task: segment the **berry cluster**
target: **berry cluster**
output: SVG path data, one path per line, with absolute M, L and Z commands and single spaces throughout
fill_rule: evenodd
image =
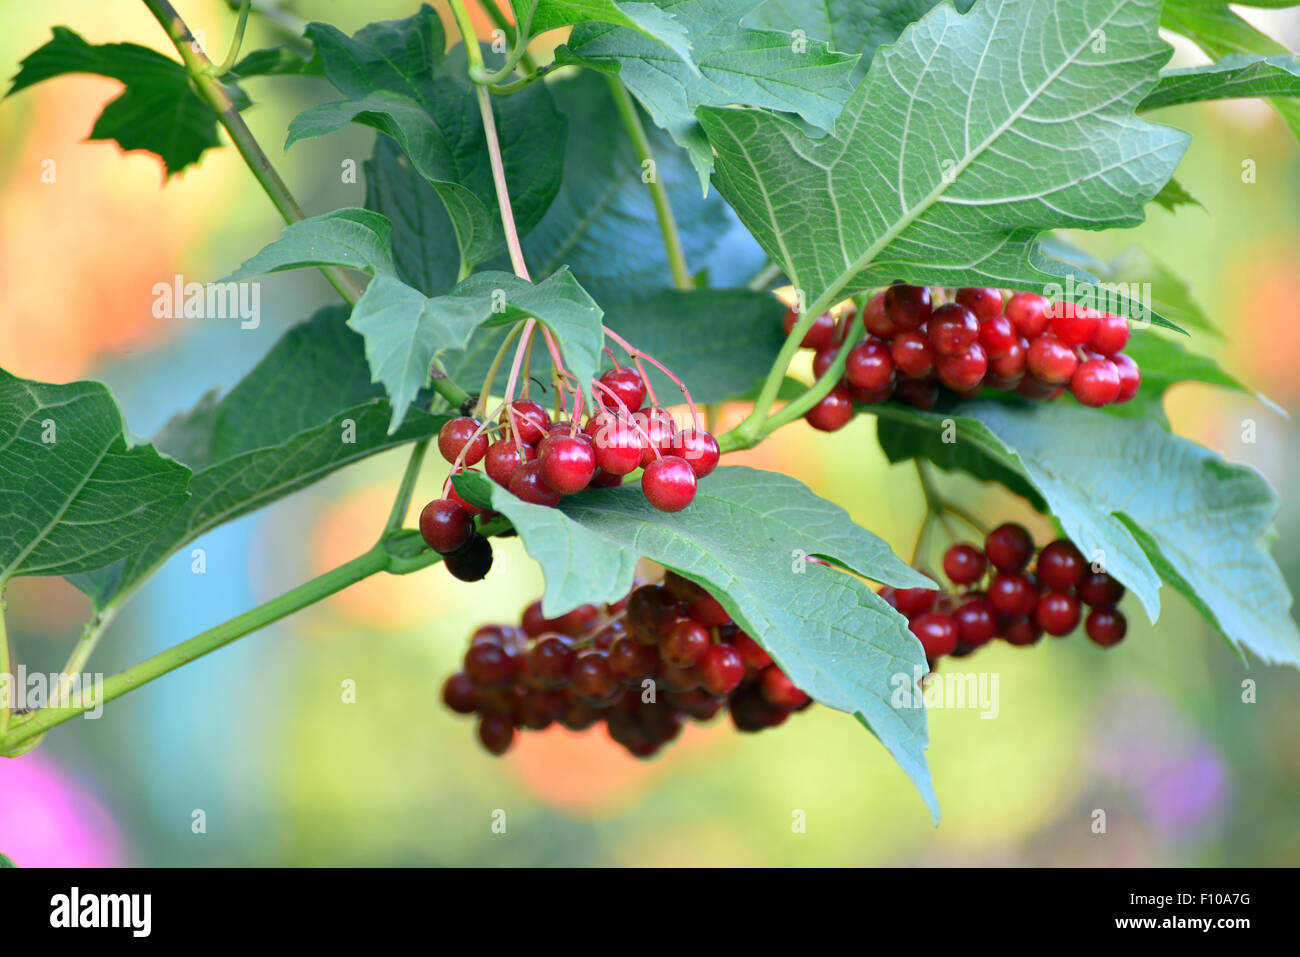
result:
M 619 602 L 604 606 L 584 605 L 556 619 L 544 618 L 538 600 L 525 609 L 520 625 L 484 626 L 473 633 L 461 670 L 448 678 L 443 689 L 443 701 L 454 713 L 479 715 L 479 740 L 488 751 L 499 756 L 509 749 L 517 729 L 540 730 L 556 723 L 576 732 L 604 722 L 611 738 L 637 757 L 650 757 L 677 735 L 686 720 L 709 721 L 726 706 L 738 731 L 756 731 L 781 724 L 791 713 L 812 703 L 773 662 L 766 652 L 732 621 L 719 602 L 695 584 L 669 571 L 660 584 L 642 584 Z
M 1013 645 L 1033 645 L 1045 634 L 1061 637 L 1075 630 L 1083 616 L 1083 605 L 1089 608 L 1084 625 L 1087 636 L 1103 648 L 1117 643 L 1126 635 L 1126 617 L 1116 609 L 1125 587 L 1106 573 L 1093 570 L 1075 545 L 1063 538 L 1053 541 L 1039 550 L 1032 570 L 1028 567 L 1036 552 L 1029 531 L 1016 523 L 1005 523 L 987 534 L 983 549 L 967 543 L 953 544 L 943 556 L 944 574 L 955 587 L 952 591 L 922 588 L 881 590 L 881 596 L 908 618 L 911 629 L 921 642 L 931 665 L 944 655 L 963 656 L 999 636 Z
M 1133 398 L 1142 378 L 1137 363 L 1122 352 L 1130 333 L 1127 318 L 1071 304 L 1052 304 L 1042 296 L 1022 291 L 1006 296 L 1000 289 L 960 288 L 949 302 L 941 302 L 946 292 L 896 283 L 869 299 L 861 314 L 868 336 L 850 348 L 841 382 L 805 415 L 808 422 L 822 431 L 835 431 L 851 421 L 855 403 L 870 404 L 892 397 L 925 410 L 935 406 L 940 384 L 965 397 L 986 387 L 1037 400 L 1056 399 L 1066 387 L 1081 404 L 1097 407 Z M 829 312 L 816 318 L 800 344 L 816 351 L 813 370 L 819 378 L 835 361 L 853 316 L 850 312 L 839 322 Z M 791 309 L 783 319 L 787 335 L 800 317 Z
M 445 423 L 438 436 L 438 449 L 456 473 L 482 463 L 487 476 L 525 502 L 554 507 L 564 496 L 591 487 L 619 486 L 628 475 L 641 468 L 640 486 L 648 501 L 660 511 L 675 512 L 686 508 L 696 496 L 697 482 L 717 468 L 720 452 L 716 438 L 701 427 L 678 428 L 670 414 L 653 403 L 643 408 L 648 388 L 641 374 L 630 367 L 615 367 L 593 382 L 595 395 L 601 407 L 582 422 L 580 408 L 570 417 L 553 420 L 542 405 L 528 398 L 505 402 L 496 424 L 462 415 Z M 462 498 L 448 479 L 443 498 L 430 502 L 421 513 L 419 527 L 427 545 L 442 554 L 452 575 L 470 581 L 481 579 L 491 566 L 491 547 L 475 528 L 474 518 L 484 512 Z

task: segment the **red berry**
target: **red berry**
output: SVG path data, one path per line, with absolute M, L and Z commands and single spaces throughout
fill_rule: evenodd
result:
M 981 323 L 978 340 L 986 355 L 992 360 L 1004 357 L 1011 353 L 1020 342 L 1020 336 L 1008 318 L 999 314 Z
M 901 614 L 909 618 L 921 615 L 931 610 L 941 593 L 936 589 L 918 588 L 897 589 L 893 593 L 893 604 Z
M 611 668 L 608 654 L 604 651 L 593 649 L 587 649 L 580 652 L 575 658 L 570 673 L 570 683 L 575 694 L 588 703 L 598 706 L 611 703 L 619 691 L 619 684 Z
M 595 450 L 584 434 L 582 439 L 563 434 L 554 434 L 544 440 L 539 450 L 539 463 L 541 479 L 554 491 L 561 494 L 572 494 L 586 487 L 594 474 L 596 466 Z
M 483 746 L 493 755 L 500 756 L 508 751 L 514 739 L 515 731 L 513 724 L 508 718 L 498 715 L 486 715 L 480 719 L 478 727 L 478 736 Z
M 971 310 L 979 320 L 986 321 L 1002 313 L 1003 307 L 1003 293 L 998 289 L 979 287 L 965 287 L 957 290 L 956 297 L 956 302 Z
M 642 490 L 650 504 L 661 511 L 676 512 L 685 509 L 691 502 L 695 495 L 697 482 L 694 470 L 686 460 L 673 455 L 667 455 L 650 463 L 645 469 L 641 479 Z
M 920 410 L 927 411 L 933 408 L 937 402 L 938 396 L 938 385 L 935 381 L 916 379 L 905 379 L 897 384 L 893 396 L 900 401 Z
M 535 444 L 543 438 L 551 425 L 550 418 L 544 407 L 535 401 L 524 399 L 515 401 L 501 411 L 500 421 L 506 430 L 506 436 L 511 434 L 510 421 L 513 417 L 515 428 L 521 441 L 528 444 Z M 510 416 L 510 409 L 513 409 L 514 415 Z
M 1036 338 L 1031 342 L 1027 357 L 1027 368 L 1030 373 L 1043 382 L 1058 385 L 1068 381 L 1078 365 L 1078 360 L 1073 349 L 1056 337 L 1046 335 Z
M 553 629 L 572 638 L 578 638 L 590 631 L 600 617 L 599 611 L 595 605 L 589 604 L 584 604 L 552 620 L 550 624 Z
M 609 661 L 612 672 L 623 684 L 634 684 L 654 676 L 659 666 L 660 656 L 656 646 L 640 643 L 627 634 L 616 639 L 609 650 Z
M 1119 395 L 1121 384 L 1119 372 L 1114 363 L 1106 358 L 1093 358 L 1079 364 L 1071 377 L 1069 385 L 1072 394 L 1083 406 L 1100 407 L 1114 402 Z
M 1032 375 L 1027 374 L 1020 381 L 1016 387 L 1016 392 L 1024 398 L 1037 401 L 1047 401 L 1052 400 L 1060 396 L 1063 390 L 1061 386 L 1043 381 Z
M 958 627 L 952 616 L 941 612 L 928 612 L 911 620 L 908 625 L 921 643 L 927 659 L 935 659 L 951 653 L 955 650 L 958 642 Z
M 668 589 L 659 585 L 643 585 L 632 592 L 628 599 L 627 610 L 627 621 L 635 637 L 645 643 L 654 644 L 667 635 L 681 615 L 681 606 Z
M 773 664 L 763 670 L 759 678 L 759 686 L 762 697 L 771 704 L 788 711 L 793 711 L 803 706 L 808 700 L 808 695 L 798 688 L 781 669 Z
M 1038 642 L 1043 634 L 1042 630 L 1032 618 L 1025 616 L 1021 616 L 1004 620 L 1000 625 L 1000 633 L 1004 640 L 1013 645 L 1022 646 L 1032 645 Z
M 943 556 L 943 566 L 945 574 L 954 584 L 969 585 L 978 581 L 984 574 L 987 564 L 986 558 L 983 552 L 972 545 L 964 543 L 958 543 L 951 546 Z
M 662 662 L 655 676 L 655 683 L 672 692 L 688 692 L 698 688 L 700 684 L 700 678 L 695 668 L 677 668 Z
M 1044 332 L 1048 324 L 1048 301 L 1042 296 L 1026 292 L 1019 292 L 1011 296 L 1006 305 L 1005 313 L 1021 336 L 1027 339 L 1034 339 Z
M 813 357 L 812 366 L 814 379 L 820 379 L 829 369 L 839 354 L 841 344 L 831 343 L 817 350 Z
M 769 654 L 751 637 L 743 631 L 736 631 L 729 639 L 730 644 L 739 652 L 747 668 L 760 669 L 765 667 L 773 662 Z
M 720 456 L 720 448 L 716 438 L 706 430 L 693 428 L 686 428 L 677 433 L 674 442 L 674 448 L 678 456 L 685 459 L 691 466 L 697 479 L 702 479 L 711 473 L 718 465 Z
M 499 485 L 507 486 L 516 468 L 525 461 L 531 461 L 537 458 L 537 449 L 529 444 L 518 448 L 511 437 L 507 436 L 491 444 L 485 456 L 484 467 L 489 477 Z M 522 457 L 519 449 L 522 448 Z
M 716 695 L 727 695 L 736 688 L 744 678 L 745 666 L 739 652 L 729 645 L 715 644 L 710 647 L 696 664 L 695 669 L 701 685 L 707 690 Z
M 963 352 L 954 356 L 941 356 L 936 364 L 939 377 L 943 384 L 958 392 L 968 392 L 977 388 L 983 379 L 988 367 L 987 358 L 981 346 L 977 342 L 972 344 Z
M 926 334 L 933 349 L 938 356 L 955 356 L 961 354 L 978 341 L 980 330 L 979 321 L 971 310 L 960 304 L 951 303 L 942 306 L 935 310 L 927 322 Z
M 1024 527 L 1015 523 L 1004 523 L 989 533 L 985 540 L 984 551 L 989 562 L 998 572 L 1018 573 L 1026 567 L 1034 549 L 1032 537 Z
M 479 423 L 469 417 L 463 416 L 451 419 L 442 426 L 438 438 L 439 451 L 448 462 L 455 463 L 464 449 L 464 455 L 461 461 L 462 466 L 470 466 L 476 464 L 482 459 L 488 448 L 488 437 L 486 432 L 479 433 Z
M 881 392 L 889 389 L 893 382 L 894 364 L 888 345 L 876 339 L 868 339 L 853 346 L 848 355 L 845 368 L 845 378 L 851 388 L 864 390 L 868 392 Z
M 1034 614 L 1035 623 L 1048 634 L 1060 637 L 1068 634 L 1078 626 L 1080 618 L 1080 604 L 1076 596 L 1065 593 L 1048 591 L 1039 598 Z
M 1033 582 L 1025 575 L 1010 573 L 998 573 L 993 576 L 988 589 L 988 601 L 998 614 L 1013 617 L 1032 615 L 1038 602 L 1038 591 Z
M 600 470 L 615 476 L 625 475 L 640 467 L 643 450 L 643 440 L 630 423 L 618 421 L 611 415 L 603 414 L 599 417 L 590 419 L 585 429 L 591 437 L 595 455 L 595 464 Z
M 639 372 L 629 366 L 606 371 L 600 378 L 600 382 L 620 399 L 625 407 L 631 412 L 640 408 L 646 397 L 646 385 Z M 608 394 L 601 390 L 597 390 L 596 400 L 604 407 L 618 412 L 618 405 Z
M 519 672 L 519 656 L 503 645 L 488 643 L 471 645 L 466 651 L 463 664 L 465 673 L 478 689 L 502 689 L 512 685 Z
M 518 498 L 529 503 L 551 507 L 558 505 L 561 499 L 560 493 L 554 490 L 543 480 L 540 461 L 534 460 L 521 465 L 516 468 L 509 481 L 508 490 Z
M 426 504 L 419 517 L 419 530 L 428 546 L 441 554 L 454 553 L 468 544 L 475 533 L 473 518 L 467 510 L 451 499 L 436 499 Z
M 681 668 L 692 667 L 712 646 L 712 636 L 708 629 L 690 619 L 683 619 L 678 621 L 659 644 L 659 652 L 662 660 L 674 667 Z
M 1102 316 L 1097 330 L 1087 344 L 1089 349 L 1105 356 L 1112 356 L 1121 351 L 1128 342 L 1130 334 L 1130 327 L 1126 317 L 1115 315 L 1107 314 Z
M 1064 539 L 1058 539 L 1045 546 L 1039 555 L 1036 567 L 1036 577 L 1041 584 L 1054 591 L 1065 591 L 1075 586 L 1081 579 L 1087 569 L 1084 557 L 1074 544 Z
M 594 488 L 604 488 L 617 487 L 621 485 L 623 480 L 623 476 L 617 475 L 598 468 L 594 473 L 591 481 L 589 487 Z
M 1101 319 L 1100 314 L 1095 310 L 1069 303 L 1056 303 L 1051 312 L 1051 323 L 1053 331 L 1060 340 L 1069 345 L 1080 345 L 1089 341 L 1098 330 Z
M 444 486 L 444 493 L 446 498 L 458 504 L 472 515 L 479 515 L 483 513 L 483 509 L 470 503 L 466 500 L 456 491 L 455 486 L 450 476 Z M 462 472 L 477 474 L 477 470 L 473 469 L 463 469 Z M 453 472 L 452 475 L 459 474 L 458 472 Z
M 999 380 L 1004 383 L 1008 382 L 1017 383 L 1026 371 L 1027 357 L 1029 345 L 1028 341 L 1022 338 L 1013 343 L 1002 356 L 994 358 L 990 353 L 989 375 L 991 385 L 993 380 Z
M 970 597 L 954 611 L 952 616 L 957 625 L 959 641 L 962 645 L 974 647 L 982 645 L 991 640 L 996 633 L 996 616 L 992 607 L 985 597 Z
M 903 375 L 913 378 L 922 378 L 929 375 L 934 367 L 935 355 L 929 340 L 922 333 L 912 330 L 906 330 L 895 336 L 890 345 L 891 357 L 895 365 Z
M 707 627 L 719 627 L 732 621 L 730 615 L 718 600 L 706 593 L 696 597 L 687 603 L 687 614 L 697 622 Z
M 1076 591 L 1081 601 L 1094 608 L 1108 608 L 1117 604 L 1125 592 L 1124 586 L 1110 575 L 1104 572 L 1087 571 L 1076 585 Z
M 1115 366 L 1120 378 L 1120 389 L 1114 401 L 1120 403 L 1128 401 L 1136 395 L 1141 381 L 1141 373 L 1138 364 L 1126 354 L 1120 353 L 1111 357 L 1111 361 Z
M 671 451 L 675 436 L 675 426 L 669 413 L 660 408 L 651 408 L 636 412 L 633 417 L 637 426 L 646 433 L 642 440 L 642 452 L 640 464 L 643 468 L 648 466 L 659 457 L 656 453 L 667 454 Z
M 472 680 L 463 672 L 456 672 L 448 677 L 443 687 L 442 698 L 445 705 L 454 712 L 460 714 L 470 714 L 476 712 L 478 700 L 478 692 Z
M 1125 616 L 1120 612 L 1110 609 L 1099 609 L 1090 612 L 1085 622 L 1085 631 L 1088 637 L 1095 643 L 1103 647 L 1109 647 L 1121 641 L 1126 634 L 1127 624 Z
M 917 329 L 931 316 L 932 298 L 929 288 L 899 284 L 888 286 L 884 293 L 884 307 L 889 320 L 896 326 L 902 329 Z
M 830 432 L 836 431 L 846 426 L 853 417 L 854 412 L 853 401 L 846 386 L 839 385 L 834 388 L 815 405 L 805 413 L 805 419 L 813 427 L 821 431 Z
M 885 294 L 882 292 L 870 297 L 863 310 L 863 322 L 868 332 L 879 339 L 888 340 L 900 330 L 888 316 L 885 305 Z
M 832 341 L 835 329 L 835 322 L 833 316 L 829 313 L 823 313 L 816 318 L 806 332 L 801 343 L 802 348 L 819 349 Z M 793 308 L 787 310 L 782 324 L 787 337 L 801 317 Z
M 575 655 L 569 640 L 557 635 L 546 635 L 535 640 L 527 655 L 528 674 L 544 687 L 553 688 L 563 688 L 568 684 L 570 671 Z

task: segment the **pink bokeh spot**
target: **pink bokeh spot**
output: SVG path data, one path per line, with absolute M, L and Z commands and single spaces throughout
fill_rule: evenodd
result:
M 0 758 L 0 850 L 21 867 L 113 867 L 122 865 L 122 843 L 119 829 L 111 814 L 87 789 L 42 755 L 34 753 L 14 759 Z

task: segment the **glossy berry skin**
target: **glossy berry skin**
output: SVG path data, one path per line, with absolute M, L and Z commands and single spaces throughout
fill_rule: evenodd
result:
M 419 531 L 428 546 L 443 555 L 454 553 L 468 544 L 475 533 L 473 519 L 469 512 L 452 499 L 436 499 L 426 504 L 419 517 Z
M 465 466 L 475 465 L 482 459 L 488 449 L 488 437 L 485 432 L 477 434 L 480 424 L 470 417 L 463 416 L 451 419 L 442 426 L 438 438 L 438 447 L 441 454 L 448 462 L 455 463 L 458 457 L 464 452 L 461 464 Z
M 1126 317 L 1108 314 L 1102 316 L 1097 330 L 1087 343 L 1088 348 L 1092 351 L 1105 356 L 1112 356 L 1122 351 L 1130 338 L 1130 326 Z
M 633 368 L 623 367 L 606 371 L 600 378 L 600 382 L 618 397 L 629 411 L 634 411 L 640 408 L 646 397 L 646 385 L 640 374 Z M 618 404 L 601 390 L 597 390 L 597 400 L 601 405 L 614 411 L 618 411 Z
M 526 502 L 551 507 L 558 505 L 561 499 L 561 494 L 550 487 L 543 479 L 540 461 L 534 460 L 518 466 L 512 475 L 507 488 L 515 496 Z
M 536 682 L 544 687 L 556 689 L 566 687 L 569 681 L 569 673 L 575 657 L 571 644 L 566 638 L 556 635 L 545 635 L 535 640 L 527 655 L 527 672 Z
M 1020 292 L 1011 296 L 1005 307 L 1005 314 L 1022 337 L 1031 340 L 1041 335 L 1046 329 L 1049 323 L 1048 311 L 1050 303 L 1043 297 L 1034 293 Z
M 529 444 L 536 444 L 544 437 L 551 425 L 550 417 L 543 406 L 533 400 L 524 399 L 514 401 L 511 405 L 514 411 L 513 419 L 520 441 Z M 509 409 L 503 409 L 499 420 L 505 428 L 507 436 L 511 434 Z
M 658 510 L 668 512 L 678 512 L 688 507 L 695 495 L 697 482 L 694 470 L 686 460 L 674 455 L 667 455 L 652 462 L 646 467 L 641 479 L 642 489 L 648 501 Z
M 656 450 L 662 455 L 671 453 L 675 435 L 675 427 L 670 415 L 663 409 L 652 408 L 634 413 L 635 424 L 646 433 L 641 437 L 642 451 L 640 464 L 644 469 L 657 459 Z
M 599 611 L 595 605 L 589 604 L 584 604 L 552 620 L 549 625 L 556 631 L 575 639 L 587 633 L 596 623 L 600 616 Z
M 697 622 L 707 627 L 718 627 L 731 622 L 731 617 L 719 601 L 710 595 L 704 593 L 689 601 L 686 606 L 687 614 Z
M 1141 382 L 1141 374 L 1140 369 L 1135 361 L 1127 355 L 1121 353 L 1112 357 L 1112 361 L 1116 368 L 1120 378 L 1120 389 L 1114 401 L 1120 403 L 1128 401 L 1136 395 Z
M 1123 614 L 1112 609 L 1095 609 L 1089 613 L 1085 622 L 1085 631 L 1090 640 L 1103 647 L 1109 647 L 1121 641 L 1127 632 L 1127 622 Z
M 545 484 L 560 495 L 576 493 L 586 487 L 594 474 L 596 467 L 596 453 L 587 437 L 580 438 L 563 434 L 553 434 L 544 441 L 539 450 L 539 468 L 541 477 Z
M 595 465 L 602 471 L 619 476 L 625 475 L 640 467 L 643 450 L 643 440 L 630 423 L 617 421 L 612 416 L 604 415 L 599 418 L 590 420 L 586 429 L 591 437 L 595 455 Z
M 988 365 L 987 358 L 981 346 L 975 341 L 963 352 L 954 356 L 942 356 L 937 360 L 936 367 L 941 381 L 949 388 L 962 393 L 976 389 L 984 378 Z
M 484 748 L 490 753 L 496 756 L 500 756 L 506 753 L 513 742 L 515 734 L 514 726 L 508 718 L 498 715 L 487 715 L 480 719 L 478 727 L 478 736 Z
M 988 591 L 988 600 L 996 612 L 1002 615 L 1015 617 L 1032 615 L 1038 603 L 1038 592 L 1032 581 L 1024 575 L 1011 573 L 998 573 L 990 580 Z
M 1045 545 L 1039 555 L 1036 567 L 1036 575 L 1039 583 L 1053 591 L 1066 591 L 1079 583 L 1087 569 L 1084 557 L 1077 547 L 1067 540 L 1059 539 Z
M 1041 639 L 1043 631 L 1031 617 L 1019 617 L 1005 620 L 1001 623 L 999 628 L 1001 636 L 1010 644 L 1018 646 L 1027 646 L 1035 644 Z
M 442 700 L 449 709 L 458 714 L 473 714 L 477 708 L 478 698 L 477 689 L 469 677 L 463 672 L 456 672 L 449 676 L 443 686 L 442 693 Z
M 819 379 L 826 374 L 838 356 L 841 346 L 833 342 L 815 351 L 812 363 L 812 368 L 814 379 Z
M 493 554 L 491 545 L 487 538 L 476 534 L 464 548 L 457 552 L 444 557 L 444 563 L 448 571 L 457 579 L 467 582 L 479 581 L 486 577 L 493 563 Z
M 970 597 L 954 610 L 952 617 L 957 626 L 959 643 L 971 647 L 977 647 L 990 641 L 996 634 L 997 629 L 996 616 L 992 607 L 985 597 Z
M 498 690 L 508 687 L 518 675 L 518 663 L 517 656 L 511 654 L 503 645 L 485 643 L 470 646 L 465 653 L 463 664 L 464 671 L 477 689 Z
M 885 294 L 881 292 L 871 297 L 866 304 L 862 314 L 863 322 L 868 332 L 879 339 L 888 340 L 900 330 L 889 317 L 885 305 Z
M 919 332 L 908 330 L 896 335 L 890 345 L 891 358 L 899 372 L 911 378 L 922 378 L 929 375 L 933 370 L 936 357 L 928 339 Z
M 491 444 L 487 450 L 484 461 L 484 468 L 490 478 L 499 485 L 508 486 L 511 477 L 520 464 L 537 458 L 537 450 L 535 446 L 527 445 L 517 447 L 509 435 Z
M 850 351 L 847 358 L 844 372 L 847 383 L 853 388 L 875 393 L 889 389 L 893 382 L 894 372 L 894 364 L 888 345 L 875 339 L 869 339 L 855 345 Z
M 1020 336 L 1008 318 L 1002 315 L 997 315 L 980 323 L 978 342 L 990 360 L 1004 357 L 1016 347 L 1020 340 Z
M 893 284 L 884 291 L 884 305 L 886 314 L 892 323 L 900 329 L 917 329 L 930 317 L 932 309 L 932 297 L 929 288 L 899 284 Z
M 745 665 L 738 651 L 729 645 L 716 644 L 711 646 L 694 666 L 702 687 L 716 695 L 728 694 L 739 686 L 745 675 Z
M 965 543 L 953 544 L 945 553 L 942 562 L 945 575 L 956 585 L 969 585 L 978 581 L 983 575 L 987 566 L 987 561 L 983 552 L 972 545 Z
M 1018 573 L 1026 567 L 1034 551 L 1033 541 L 1027 529 L 1016 523 L 1004 523 L 991 531 L 985 539 L 984 552 L 990 564 L 999 572 Z
M 1040 336 L 1032 341 L 1027 356 L 1027 369 L 1034 376 L 1043 382 L 1058 386 L 1070 380 L 1078 364 L 1078 359 L 1071 347 L 1059 339 L 1051 336 Z
M 1060 592 L 1047 592 L 1040 597 L 1034 613 L 1034 622 L 1048 634 L 1059 637 L 1067 635 L 1077 627 L 1080 621 L 1081 607 L 1077 598 L 1073 595 Z
M 837 431 L 847 425 L 853 417 L 854 412 L 853 401 L 846 386 L 838 385 L 805 413 L 805 419 L 813 428 L 827 432 Z
M 659 651 L 661 659 L 673 667 L 684 668 L 694 666 L 712 645 L 712 637 L 708 629 L 690 619 L 682 619 L 675 624 L 668 634 L 659 644 Z
M 793 711 L 803 706 L 808 700 L 808 695 L 798 688 L 782 670 L 773 665 L 764 669 L 759 678 L 759 687 L 762 697 L 769 703 L 784 710 Z
M 730 639 L 730 643 L 740 654 L 747 668 L 758 669 L 764 668 L 772 663 L 771 657 L 754 639 L 744 632 L 737 631 Z
M 1004 383 L 1008 382 L 1017 383 L 1024 374 L 1027 367 L 1027 356 L 1029 345 L 1027 340 L 1019 339 L 1001 357 L 993 357 L 990 353 L 989 373 L 990 379 L 1000 380 Z
M 1070 378 L 1070 390 L 1075 399 L 1085 406 L 1100 407 L 1114 402 L 1118 397 L 1121 385 L 1119 372 L 1114 363 L 1106 358 L 1093 358 L 1080 363 Z
M 805 334 L 800 346 L 809 349 L 819 349 L 831 342 L 833 338 L 835 329 L 835 322 L 833 316 L 829 313 L 823 313 L 816 318 Z M 800 315 L 793 309 L 788 309 L 783 320 L 783 327 L 787 337 L 800 319 Z
M 1105 608 L 1114 607 L 1124 595 L 1125 590 L 1123 585 L 1105 572 L 1096 572 L 1089 570 L 1082 577 L 1076 585 L 1076 591 L 1081 601 L 1093 608 Z
M 955 301 L 971 310 L 980 321 L 986 321 L 1002 313 L 1004 305 L 1002 292 L 998 289 L 983 287 L 965 287 L 957 290 Z
M 570 674 L 570 684 L 575 694 L 588 703 L 598 706 L 610 704 L 619 691 L 619 683 L 611 668 L 607 652 L 592 649 L 588 649 L 578 653 L 574 661 Z
M 899 612 L 909 618 L 915 617 L 930 611 L 934 606 L 940 595 L 937 589 L 918 588 L 898 589 L 892 593 L 892 602 Z
M 632 592 L 628 600 L 626 619 L 635 637 L 646 643 L 653 644 L 666 637 L 681 615 L 682 609 L 676 598 L 665 588 L 659 585 L 643 585 Z
M 1099 329 L 1101 322 L 1100 314 L 1092 309 L 1068 303 L 1056 303 L 1051 312 L 1051 324 L 1053 332 L 1060 340 L 1068 345 L 1080 345 L 1088 342 Z
M 611 670 L 617 679 L 625 684 L 636 684 L 647 678 L 653 677 L 660 664 L 660 655 L 656 646 L 643 644 L 634 640 L 631 636 L 623 635 L 616 639 L 609 650 L 609 661 Z
M 720 448 L 716 438 L 706 430 L 693 428 L 686 428 L 677 433 L 674 443 L 674 450 L 678 456 L 685 459 L 691 466 L 697 479 L 702 479 L 714 471 L 720 460 Z
M 980 329 L 979 322 L 974 313 L 963 305 L 951 303 L 937 308 L 928 320 L 926 334 L 935 353 L 940 357 L 960 355 L 978 341 Z
M 955 650 L 958 642 L 958 627 L 952 616 L 941 612 L 928 612 L 909 621 L 909 627 L 919 640 L 928 659 L 935 659 L 951 653 Z

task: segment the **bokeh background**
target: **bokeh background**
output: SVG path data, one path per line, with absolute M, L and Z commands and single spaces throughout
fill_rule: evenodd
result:
M 101 720 L 68 723 L 25 758 L 0 761 L 0 849 L 22 865 L 862 865 L 866 864 L 1279 865 L 1300 861 L 1300 673 L 1239 660 L 1170 589 L 1156 628 L 1134 606 L 1127 641 L 1104 653 L 1078 636 L 1025 650 L 998 644 L 967 662 L 999 676 L 1000 714 L 988 721 L 973 710 L 932 712 L 930 760 L 945 818 L 935 829 L 916 793 L 878 744 L 846 716 L 817 707 L 769 733 L 737 736 L 725 721 L 687 735 L 652 763 L 636 762 L 597 733 L 532 733 L 504 760 L 490 759 L 475 743 L 472 725 L 441 708 L 437 693 L 476 625 L 514 615 L 540 591 L 541 578 L 516 542 L 497 545 L 497 564 L 487 581 L 465 587 L 439 571 L 368 581 L 109 705 Z M 97 377 L 114 389 L 133 433 L 146 437 L 213 386 L 230 387 L 288 327 L 334 295 L 319 274 L 296 272 L 264 281 L 261 328 L 152 318 L 150 287 L 162 278 L 217 279 L 278 234 L 282 225 L 232 149 L 220 149 L 166 184 L 156 158 L 84 140 L 115 81 L 72 76 L 43 84 L 0 105 L 0 366 L 25 377 L 55 381 Z M 1139 229 L 1077 238 L 1100 256 L 1139 243 L 1192 280 L 1196 297 L 1227 334 L 1226 344 L 1201 336 L 1192 343 L 1290 411 L 1299 414 L 1300 146 L 1262 102 L 1235 101 L 1160 114 L 1196 136 L 1177 176 L 1205 208 L 1155 209 Z M 109 674 L 360 553 L 380 525 L 407 454 L 396 450 L 206 536 L 207 575 L 192 575 L 187 552 L 175 557 L 134 600 L 102 644 L 93 666 Z M 907 555 L 923 508 L 912 472 L 887 465 L 875 446 L 871 418 L 831 437 L 793 426 L 748 456 L 754 464 L 796 474 Z M 1168 396 L 1175 429 L 1263 472 L 1282 495 L 1276 553 L 1293 588 L 1300 582 L 1300 462 L 1295 423 L 1242 396 L 1188 384 Z M 253 79 L 249 123 L 310 214 L 362 203 L 364 186 L 339 184 L 339 162 L 368 156 L 372 134 L 358 128 L 281 151 L 287 120 L 327 95 L 317 79 Z M 0 8 L 0 77 L 64 23 L 94 42 L 132 40 L 172 52 L 142 5 L 124 0 L 50 0 Z M 10 586 L 8 617 L 16 658 L 33 670 L 57 670 L 89 611 L 85 598 L 60 579 L 21 579 Z M 347 29 L 412 12 L 414 2 L 301 0 L 294 11 Z M 1005 491 L 945 478 L 954 495 L 994 517 L 1022 518 L 1044 536 L 1049 528 Z M 222 51 L 235 19 L 220 0 L 182 0 L 180 11 Z M 1248 10 L 1245 14 L 1296 49 L 1300 44 L 1297 12 Z M 277 41 L 276 31 L 254 17 L 245 50 Z M 435 494 L 445 465 L 426 473 L 415 506 Z M 1257 183 L 1242 183 L 1242 159 L 1257 161 Z M 1107 834 L 1090 830 L 1095 808 L 1107 810 Z M 1242 703 L 1244 679 L 1257 681 L 1258 703 Z M 356 681 L 357 703 L 342 703 L 341 682 Z M 1243 444 L 1243 420 L 1255 420 L 1258 441 Z M 497 808 L 508 815 L 505 835 L 489 826 Z M 792 833 L 793 812 L 806 812 L 806 833 Z M 42 162 L 53 159 L 57 181 L 42 182 Z M 206 833 L 191 828 L 196 809 L 205 813 Z M 1180 63 L 1201 62 L 1180 46 Z

